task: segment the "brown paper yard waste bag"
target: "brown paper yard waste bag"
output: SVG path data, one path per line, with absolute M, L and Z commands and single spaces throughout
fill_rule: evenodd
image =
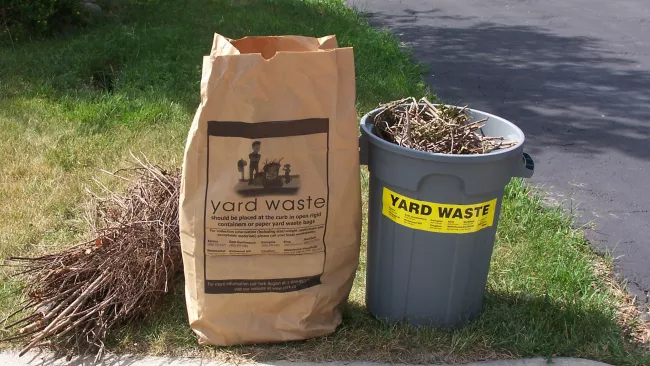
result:
M 204 57 L 201 85 L 201 101 L 192 124 L 185 149 L 180 204 L 180 224 L 186 285 L 186 300 L 190 324 L 202 344 L 229 345 L 297 340 L 330 334 L 340 324 L 342 310 L 350 291 L 358 262 L 361 226 L 361 207 L 357 115 L 355 109 L 355 80 L 352 48 L 338 48 L 335 37 L 312 38 L 295 36 L 254 37 L 232 40 L 216 34 L 210 55 Z

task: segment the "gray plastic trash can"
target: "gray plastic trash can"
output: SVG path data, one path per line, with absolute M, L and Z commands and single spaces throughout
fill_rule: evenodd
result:
M 504 189 L 512 177 L 532 177 L 535 165 L 529 155 L 523 152 L 524 134 L 518 127 L 502 118 L 476 110 L 470 111 L 473 120 L 489 117 L 482 132 L 487 136 L 502 136 L 518 142 L 517 146 L 482 155 L 451 155 L 428 153 L 400 147 L 378 137 L 371 119 L 378 109 L 363 117 L 360 124 L 362 134 L 360 138 L 362 164 L 367 164 L 370 172 L 366 303 L 370 314 L 387 321 L 405 321 L 414 325 L 454 326 L 476 317 L 481 311 Z

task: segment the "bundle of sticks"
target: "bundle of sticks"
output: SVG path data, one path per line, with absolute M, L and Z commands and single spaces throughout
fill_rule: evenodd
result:
M 93 198 L 95 211 L 89 220 L 94 234 L 91 240 L 56 253 L 33 257 L 12 257 L 6 265 L 15 266 L 19 275 L 25 280 L 23 290 L 26 298 L 17 311 L 4 320 L 5 329 L 17 329 L 10 339 L 26 341 L 21 356 L 33 347 L 48 346 L 67 351 L 69 359 L 75 353 L 95 352 L 97 361 L 102 357 L 106 332 L 116 325 L 151 313 L 159 299 L 168 291 L 172 278 L 182 267 L 178 222 L 178 204 L 180 185 L 180 171 L 168 172 L 135 157 L 137 163 L 136 167 L 108 174 L 126 181 L 129 187 L 123 194 L 118 194 L 96 180 L 100 194 L 90 192 Z
M 400 146 L 427 152 L 446 154 L 485 154 L 495 150 L 515 146 L 517 142 L 507 141 L 502 137 L 485 137 L 481 130 L 488 118 L 472 122 L 467 107 L 457 108 L 453 106 L 435 105 L 423 97 L 418 103 L 415 98 L 411 97 L 381 105 L 381 109 L 375 116 L 373 121 L 381 138 Z

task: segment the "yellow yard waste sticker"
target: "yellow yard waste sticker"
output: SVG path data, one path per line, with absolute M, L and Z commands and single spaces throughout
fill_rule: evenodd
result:
M 399 194 L 384 187 L 383 192 L 383 215 L 395 222 L 409 228 L 439 233 L 452 233 L 459 234 L 476 232 L 485 228 L 493 226 L 496 209 L 497 199 L 486 202 L 468 205 L 462 205 L 444 204 L 415 200 Z

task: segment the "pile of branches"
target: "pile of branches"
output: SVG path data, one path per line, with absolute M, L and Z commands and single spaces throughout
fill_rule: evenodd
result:
M 98 361 L 104 352 L 104 340 L 107 333 L 114 326 L 152 313 L 158 300 L 170 289 L 170 282 L 182 265 L 178 221 L 178 207 L 180 184 L 180 171 L 168 172 L 134 157 L 137 162 L 136 167 L 108 174 L 126 181 L 129 187 L 123 194 L 118 194 L 96 180 L 101 194 L 91 193 L 94 203 L 94 212 L 89 221 L 94 233 L 93 239 L 59 252 L 36 257 L 11 257 L 6 265 L 18 267 L 18 274 L 25 280 L 23 289 L 26 299 L 19 310 L 5 319 L 5 329 L 18 329 L 10 340 L 23 340 L 26 344 L 20 355 L 35 347 L 47 346 L 68 351 L 68 360 L 75 353 L 83 354 L 94 352 Z
M 379 136 L 383 139 L 403 147 L 428 152 L 446 154 L 485 154 L 495 150 L 515 146 L 517 142 L 507 141 L 502 137 L 485 137 L 481 130 L 488 118 L 472 122 L 467 107 L 459 108 L 452 106 L 434 105 L 424 97 L 419 101 L 411 97 L 381 105 L 382 109 L 376 114 L 373 121 Z

